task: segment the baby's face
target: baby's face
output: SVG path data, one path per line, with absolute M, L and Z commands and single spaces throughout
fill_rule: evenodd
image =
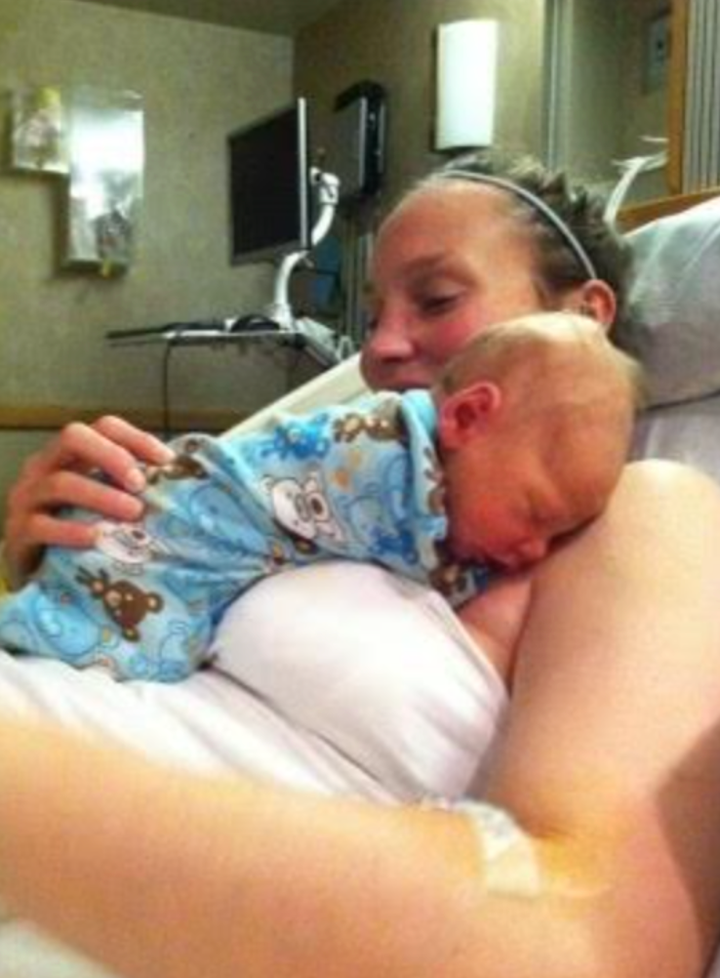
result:
M 546 554 L 552 541 L 587 523 L 604 509 L 620 473 L 618 461 L 613 454 L 595 450 L 589 438 L 587 446 L 577 445 L 567 457 L 550 465 L 547 456 L 532 440 L 513 442 L 478 437 L 449 458 L 445 467 L 448 513 L 450 524 L 449 543 L 454 556 L 462 560 L 489 562 L 511 570 L 516 570 L 541 560 Z

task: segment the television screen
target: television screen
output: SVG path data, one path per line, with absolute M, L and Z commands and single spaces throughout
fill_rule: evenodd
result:
M 231 261 L 236 264 L 276 257 L 289 252 L 309 249 L 311 245 L 310 210 L 310 178 L 308 156 L 307 115 L 306 101 L 299 98 L 293 106 L 231 133 L 228 138 L 230 205 Z

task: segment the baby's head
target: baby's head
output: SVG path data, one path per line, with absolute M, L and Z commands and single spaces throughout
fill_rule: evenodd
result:
M 543 558 L 551 541 L 589 522 L 603 510 L 618 480 L 628 453 L 634 417 L 641 400 L 641 372 L 637 364 L 611 344 L 596 321 L 568 313 L 535 314 L 488 328 L 475 338 L 449 363 L 435 391 L 439 415 L 439 446 L 444 468 L 450 547 L 456 558 L 489 561 L 513 570 Z

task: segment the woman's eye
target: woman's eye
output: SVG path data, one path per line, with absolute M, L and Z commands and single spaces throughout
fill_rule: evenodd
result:
M 376 331 L 378 322 L 378 317 L 374 314 L 365 312 L 363 315 L 363 329 L 365 334 L 369 334 Z
M 361 307 L 362 327 L 368 332 L 373 332 L 376 328 L 381 314 L 381 310 L 378 304 L 370 300 L 366 300 Z
M 448 293 L 425 297 L 421 299 L 419 304 L 423 312 L 428 315 L 438 315 L 448 311 L 460 300 L 460 293 Z

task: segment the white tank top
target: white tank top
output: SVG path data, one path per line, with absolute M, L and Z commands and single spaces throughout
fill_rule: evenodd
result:
M 404 801 L 435 795 L 453 798 L 480 792 L 507 706 L 506 690 L 496 670 L 482 654 L 444 600 L 436 592 L 372 566 L 344 562 L 333 562 L 282 574 L 257 586 L 230 610 L 217 636 L 215 668 L 241 685 L 301 739 L 304 759 L 323 768 L 327 788 Z

